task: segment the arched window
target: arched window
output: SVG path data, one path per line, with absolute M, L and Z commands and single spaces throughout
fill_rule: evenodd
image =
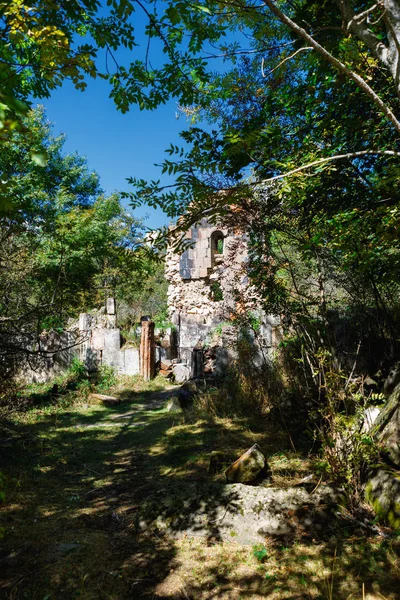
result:
M 223 260 L 224 248 L 224 234 L 220 231 L 214 231 L 211 236 L 211 250 L 212 266 L 214 266 Z

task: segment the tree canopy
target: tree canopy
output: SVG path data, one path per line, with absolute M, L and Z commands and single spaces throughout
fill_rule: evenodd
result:
M 123 205 L 117 192 L 107 198 L 101 191 L 98 174 L 89 170 L 85 159 L 76 154 L 64 155 L 63 150 L 64 136 L 52 137 L 50 124 L 46 121 L 43 110 L 39 109 L 28 114 L 27 125 L 35 135 L 35 139 L 16 130 L 4 145 L 0 160 L 1 168 L 7 175 L 13 198 L 13 210 L 0 215 L 1 248 L 0 255 L 0 355 L 8 355 L 27 349 L 34 351 L 37 338 L 43 330 L 64 328 L 70 318 L 89 308 L 103 303 L 106 295 L 126 296 L 126 289 L 133 288 L 139 290 L 154 270 L 153 261 L 139 245 L 144 233 L 142 225 Z M 31 158 L 32 145 L 38 143 L 46 149 L 47 158 L 45 166 L 38 166 Z
M 8 39 L 1 52 L 6 56 L 3 66 L 10 73 L 8 95 L 24 100 L 29 94 L 44 95 L 71 75 L 77 87 L 84 87 L 84 76 L 101 76 L 108 80 L 117 108 L 125 112 L 133 102 L 143 109 L 153 109 L 173 96 L 178 100 L 181 113 L 191 118 L 192 126 L 182 134 L 186 148 L 171 146 L 161 170 L 175 175 L 176 184 L 165 188 L 157 181 L 131 180 L 135 190 L 127 195 L 134 204 L 144 202 L 161 207 L 172 217 L 186 215 L 180 222 L 183 229 L 204 215 L 241 221 L 253 237 L 256 259 L 272 251 L 271 240 L 282 235 L 292 237 L 303 260 L 327 261 L 324 268 L 346 281 L 368 281 L 375 304 L 386 305 L 377 284 L 387 286 L 386 291 L 391 297 L 398 267 L 399 254 L 397 228 L 399 206 L 397 189 L 399 152 L 399 84 L 398 75 L 400 14 L 395 0 L 378 2 L 345 0 L 293 1 L 204 0 L 199 3 L 110 0 L 107 10 L 96 2 L 58 3 L 37 2 L 28 9 L 23 3 L 2 4 L 2 15 Z M 119 65 L 117 50 L 122 45 L 132 51 Z M 102 48 L 108 58 L 105 70 L 100 68 L 99 56 Z M 28 25 L 14 36 L 23 15 Z M 323 269 L 317 266 L 317 277 L 322 285 Z M 52 66 L 45 61 L 54 54 Z

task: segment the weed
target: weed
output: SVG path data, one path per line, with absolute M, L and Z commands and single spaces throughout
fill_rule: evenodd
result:
M 113 367 L 105 365 L 102 365 L 96 374 L 95 383 L 97 391 L 107 391 L 113 386 L 117 384 L 117 376 L 115 371 Z
M 263 544 L 257 544 L 253 546 L 253 556 L 261 563 L 262 563 L 267 559 L 268 555 L 268 554 L 267 550 Z

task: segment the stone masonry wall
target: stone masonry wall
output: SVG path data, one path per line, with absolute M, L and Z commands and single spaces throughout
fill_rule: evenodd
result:
M 234 321 L 238 314 L 249 312 L 256 314 L 262 322 L 259 338 L 256 345 L 260 342 L 266 347 L 271 347 L 273 343 L 273 330 L 277 325 L 277 320 L 264 314 L 255 300 L 256 295 L 248 282 L 246 270 L 248 254 L 246 236 L 241 232 L 233 232 L 209 223 L 205 218 L 198 225 L 192 226 L 185 237 L 192 244 L 180 255 L 171 249 L 167 252 L 165 274 L 169 282 L 168 295 L 168 307 L 170 319 L 177 328 L 179 355 L 180 359 L 192 366 L 195 350 L 209 343 L 212 332 L 220 323 Z M 229 362 L 235 355 L 228 349 L 229 343 L 224 352 Z M 223 238 L 223 252 L 215 242 L 217 238 Z M 264 352 L 260 347 L 260 360 L 264 360 Z M 218 298 L 214 297 L 217 288 Z
M 179 255 L 170 249 L 167 253 L 165 275 L 169 282 L 168 295 L 168 306 L 170 317 L 174 321 L 174 314 L 202 316 L 204 324 L 211 324 L 229 318 L 229 314 L 235 310 L 234 290 L 238 288 L 244 290 L 247 284 L 247 279 L 243 267 L 247 259 L 247 248 L 242 236 L 235 235 L 225 229 L 209 224 L 207 220 L 203 219 L 199 226 L 194 226 L 186 233 L 186 239 L 192 241 L 192 246 Z M 224 240 L 223 255 L 213 252 L 212 243 L 212 235 L 218 232 L 222 233 Z M 220 283 L 223 300 L 215 301 L 213 297 L 213 282 Z
M 140 372 L 139 349 L 132 347 L 121 348 L 121 336 L 120 329 L 116 327 L 116 310 L 114 297 L 107 299 L 105 314 L 99 314 L 93 315 L 86 313 L 82 313 L 79 318 L 79 333 L 81 338 L 85 340 L 79 347 L 79 354 L 80 360 L 86 364 L 88 370 L 95 370 L 98 366 L 105 365 L 113 367 L 118 373 L 128 375 L 136 375 Z

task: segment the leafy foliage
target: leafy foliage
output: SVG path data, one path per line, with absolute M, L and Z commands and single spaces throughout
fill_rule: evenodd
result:
M 49 124 L 45 123 L 43 110 L 28 114 L 29 128 L 36 132 L 36 141 L 46 148 L 46 167 L 38 167 L 30 157 L 32 137 L 25 138 L 17 130 L 4 146 L 5 151 L 0 156 L 1 167 L 7 173 L 14 200 L 12 209 L 0 215 L 1 234 L 0 309 L 0 356 L 3 363 L 3 375 L 7 377 L 7 364 L 14 365 L 19 352 L 35 355 L 40 349 L 40 334 L 44 329 L 62 331 L 70 318 L 96 304 L 103 304 L 105 297 L 123 292 L 132 287 L 138 292 L 146 278 L 153 270 L 153 261 L 146 248 L 140 244 L 143 233 L 140 223 L 122 205 L 117 193 L 107 198 L 102 195 L 97 174 L 89 171 L 85 160 L 77 155 L 64 155 L 62 151 L 63 138 L 52 138 Z

